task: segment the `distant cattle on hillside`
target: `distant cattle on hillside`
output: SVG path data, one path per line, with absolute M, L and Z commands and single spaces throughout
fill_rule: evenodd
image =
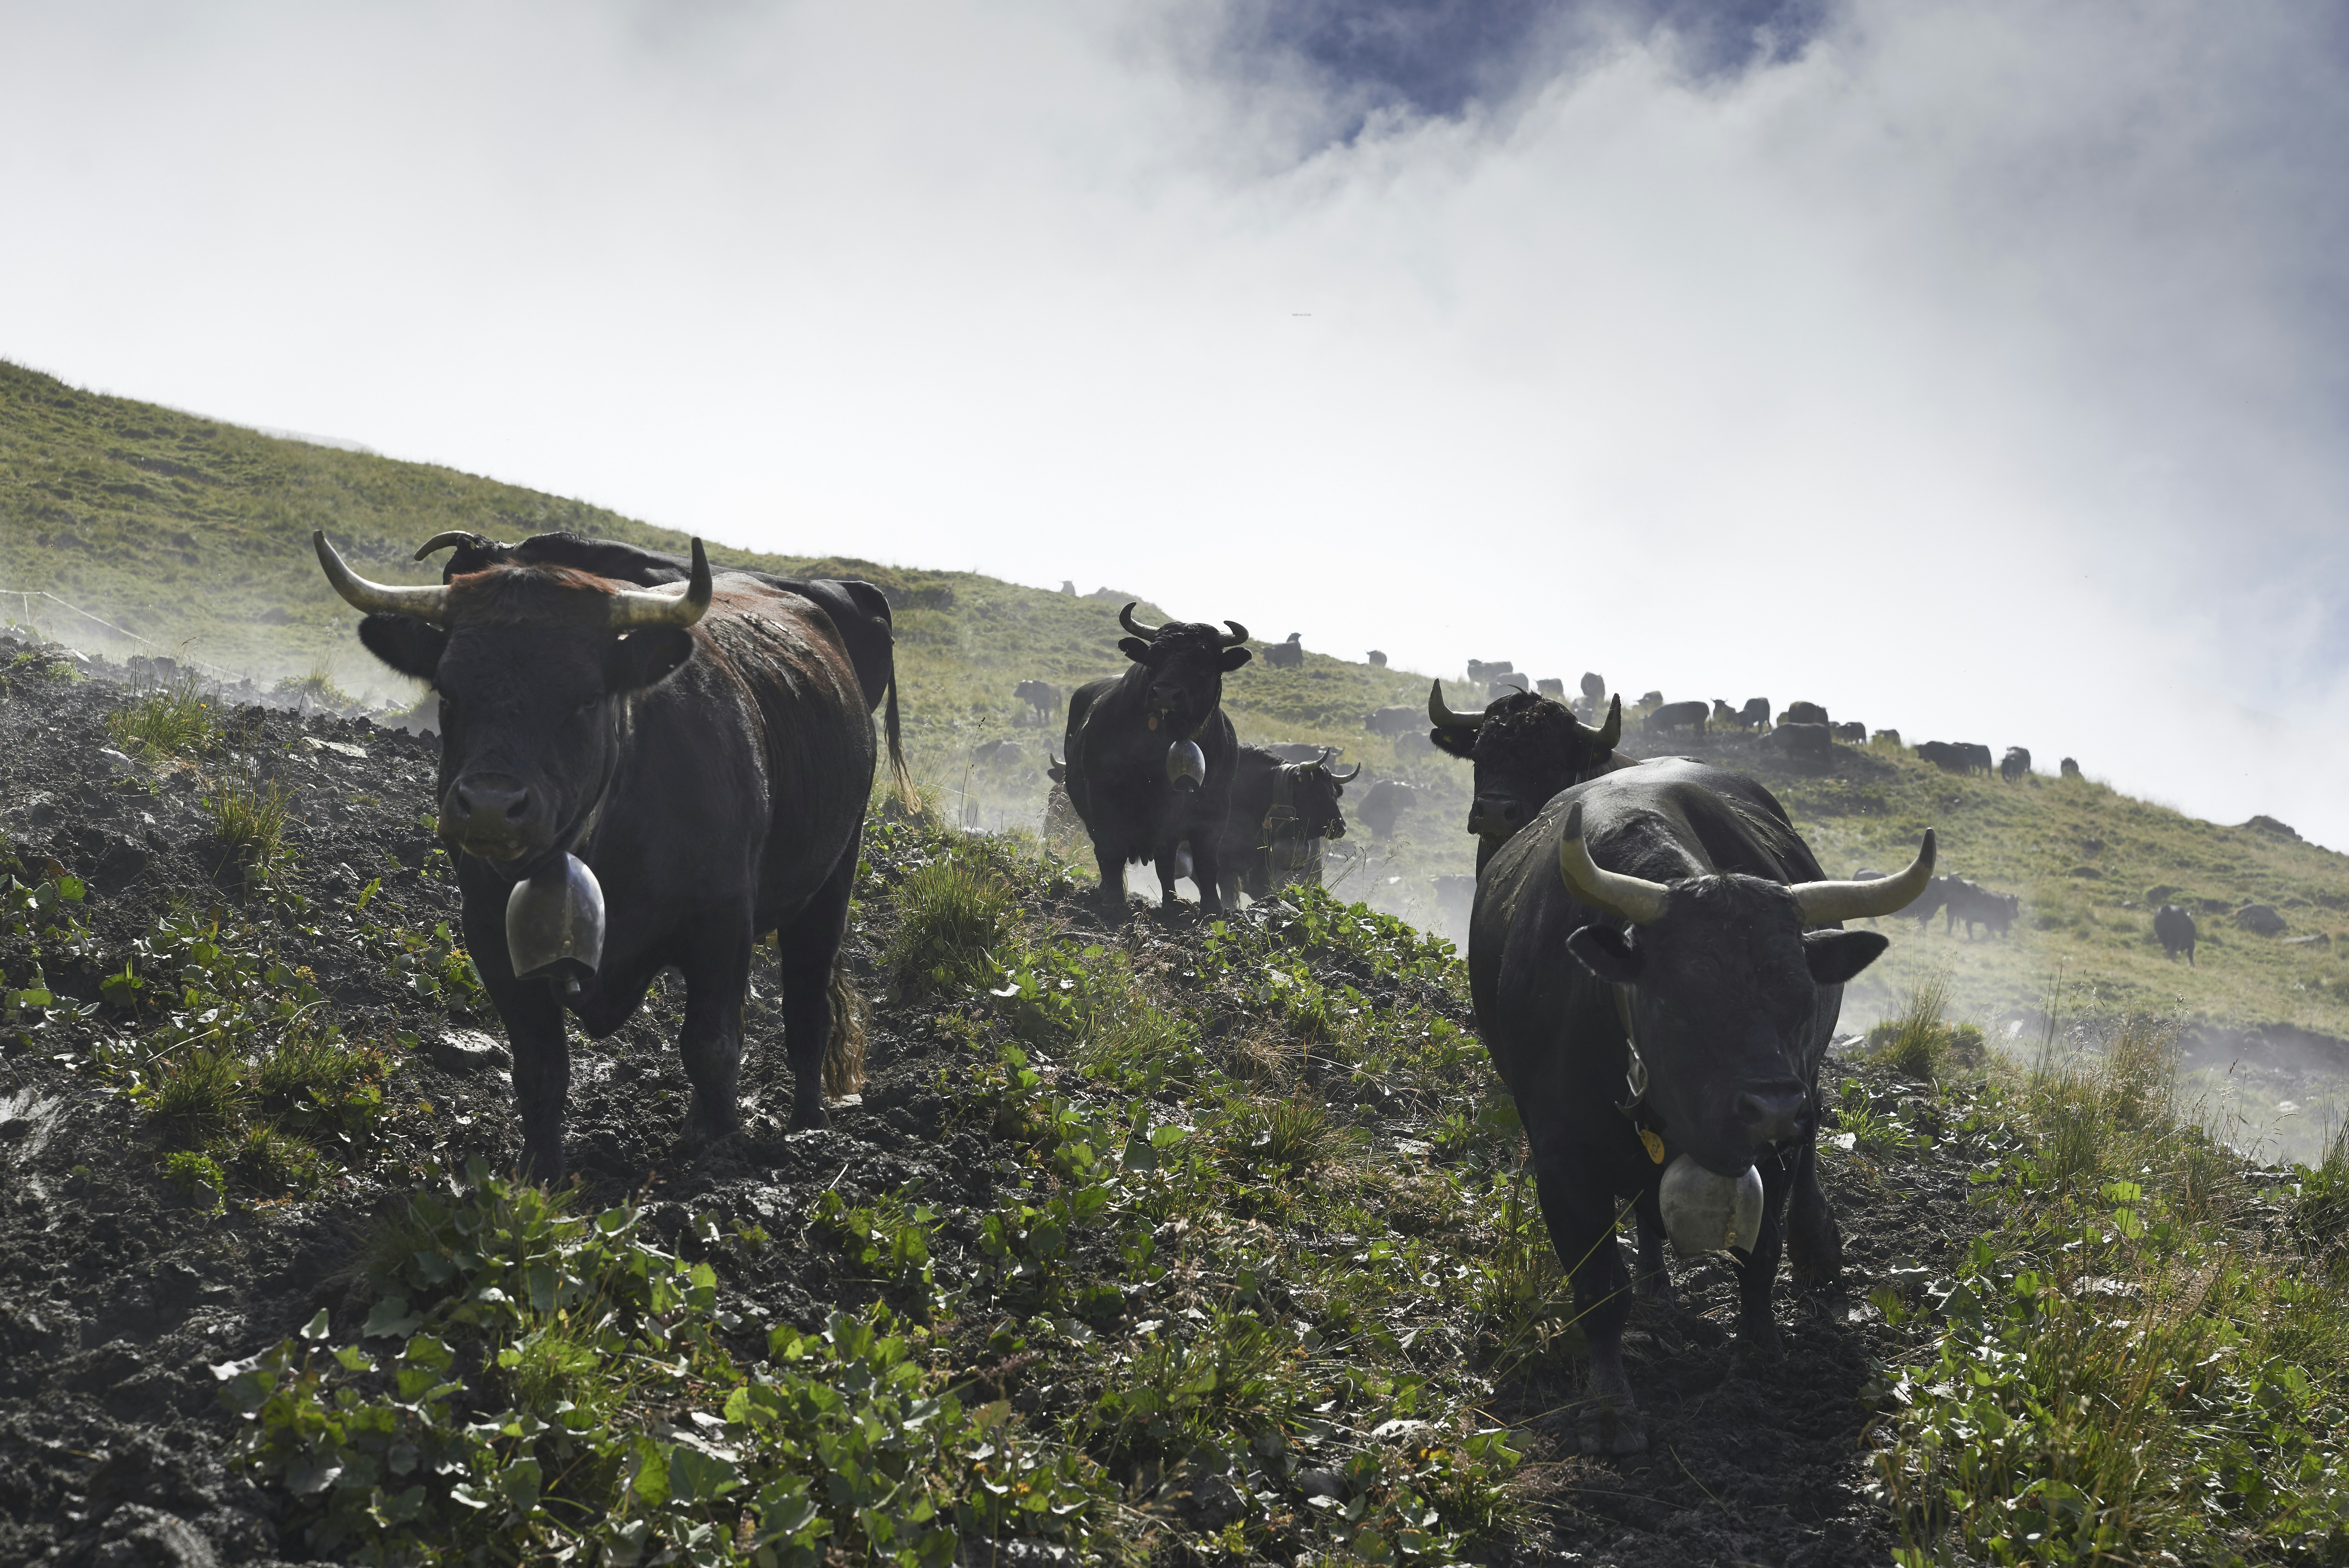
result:
M 1035 679 L 1024 679 L 1018 683 L 1014 692 L 1015 701 L 1028 705 L 1033 715 L 1024 721 L 1040 727 L 1049 722 L 1050 716 L 1060 708 L 1064 699 L 1064 693 L 1057 685 Z
M 1698 735 L 1702 736 L 1709 711 L 1707 703 L 1692 700 L 1663 705 L 1647 715 L 1642 721 L 1643 733 L 1659 734 L 1680 728 L 1692 728 Z
M 1423 710 L 1415 707 L 1390 706 L 1372 710 L 1364 716 L 1363 727 L 1374 734 L 1391 738 L 1419 729 L 1423 722 Z
M 1404 780 L 1382 778 L 1370 785 L 1354 812 L 1355 818 L 1370 830 L 1375 839 L 1385 840 L 1392 835 L 1401 816 L 1417 803 L 1415 789 Z
M 1368 652 L 1367 660 L 1371 666 L 1376 668 L 1383 668 L 1387 666 L 1388 661 L 1387 654 L 1381 650 L 1374 649 Z
M 1836 740 L 1856 745 L 1864 745 L 1868 741 L 1868 727 L 1860 721 L 1847 721 L 1831 726 L 1833 737 Z
M 2182 951 L 2187 957 L 2190 966 L 2194 966 L 2198 928 L 2190 913 L 2175 903 L 2165 903 L 2156 913 L 2153 923 L 2154 933 L 2164 947 L 2166 955 L 2172 960 Z
M 1288 668 L 1301 667 L 1303 661 L 1303 650 L 1301 645 L 1301 634 L 1292 632 L 1283 643 L 1269 645 L 1262 651 L 1267 666 L 1277 668 Z
M 2010 783 L 2018 782 L 2031 772 L 2031 754 L 2026 748 L 2014 747 L 2009 748 L 2000 761 L 1998 771 L 2002 780 Z
M 2083 775 L 2079 765 L 2074 758 L 2066 757 L 2060 760 L 2059 769 L 2061 777 L 2067 779 L 2081 779 Z
M 1779 725 L 1798 724 L 1811 724 L 1826 725 L 1831 723 L 1827 710 L 1821 705 L 1806 701 L 1796 701 L 1790 704 L 1788 708 L 1779 715 L 1776 721 Z
M 1764 739 L 1764 744 L 1775 747 L 1787 756 L 1813 760 L 1825 760 L 1833 758 L 1833 734 L 1830 727 L 1823 723 L 1799 723 L 1781 722 Z
M 1944 898 L 1945 931 L 1953 932 L 1956 923 L 1966 923 L 1971 940 L 1975 924 L 1984 925 L 1993 935 L 2005 935 L 2019 913 L 2020 896 L 1995 892 L 1964 878 L 1952 878 Z

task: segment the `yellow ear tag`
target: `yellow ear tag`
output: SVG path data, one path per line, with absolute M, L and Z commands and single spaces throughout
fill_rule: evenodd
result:
M 1665 1145 L 1660 1135 L 1649 1129 L 1639 1129 L 1639 1136 L 1652 1162 L 1661 1164 L 1665 1158 Z

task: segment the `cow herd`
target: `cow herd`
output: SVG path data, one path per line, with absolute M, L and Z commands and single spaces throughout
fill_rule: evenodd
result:
M 556 533 L 507 545 L 466 533 L 437 536 L 418 555 L 453 548 L 439 586 L 389 587 L 357 577 L 319 533 L 313 542 L 326 578 L 365 616 L 361 642 L 391 666 L 431 684 L 440 697 L 440 831 L 457 859 L 466 941 L 512 1044 L 523 1171 L 542 1181 L 563 1176 L 568 1016 L 603 1038 L 637 1010 L 655 975 L 675 965 L 687 983 L 680 1049 L 693 1090 L 688 1136 L 708 1141 L 735 1131 L 744 996 L 758 937 L 777 932 L 794 1128 L 823 1126 L 826 1094 L 853 1085 L 860 1052 L 838 963 L 881 733 L 905 791 L 889 604 L 872 584 L 711 570 L 697 540 L 687 558 Z M 1589 675 L 1575 704 L 1503 668 L 1484 667 L 1485 706 L 1458 710 L 1433 686 L 1423 741 L 1471 765 L 1478 876 L 1462 886 L 1475 1017 L 1526 1130 L 1540 1204 L 1589 1344 L 1590 1384 L 1577 1426 L 1586 1449 L 1629 1453 L 1646 1440 L 1621 1357 L 1630 1292 L 1671 1296 L 1664 1254 L 1727 1253 L 1741 1280 L 1740 1337 L 1756 1353 L 1778 1352 L 1772 1304 L 1782 1252 L 1800 1289 L 1833 1290 L 1840 1272 L 1838 1230 L 1817 1177 L 1818 1075 L 1845 985 L 1887 949 L 1886 937 L 1846 923 L 1920 910 L 2003 931 L 2013 902 L 1934 872 L 1933 833 L 1897 874 L 1829 880 L 1776 799 L 1754 779 L 1686 758 L 1625 756 L 1623 703 Z M 1099 865 L 1102 914 L 1124 922 L 1127 865 L 1154 867 L 1163 903 L 1187 875 L 1209 912 L 1310 872 L 1322 841 L 1343 835 L 1344 773 L 1326 748 L 1290 754 L 1240 744 L 1222 707 L 1223 679 L 1255 656 L 1240 624 L 1140 623 L 1130 603 L 1119 614 L 1127 668 L 1068 692 L 1029 681 L 1015 695 L 1039 724 L 1064 714 L 1057 782 Z M 1761 727 L 1768 703 L 1665 705 L 1656 697 L 1645 727 Z M 1388 831 L 1412 798 L 1406 786 L 1358 803 L 1373 831 Z M 1798 703 L 1771 727 L 1834 738 L 1824 712 Z M 1368 715 L 1373 732 L 1418 734 L 1421 716 Z M 1612 1240 L 1625 1214 L 1637 1217 L 1636 1271 Z

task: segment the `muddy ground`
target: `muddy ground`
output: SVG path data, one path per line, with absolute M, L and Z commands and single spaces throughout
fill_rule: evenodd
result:
M 365 1312 L 351 1269 L 371 1222 L 472 1153 L 508 1162 L 517 1148 L 505 1076 L 492 1065 L 450 1071 L 448 1036 L 497 1026 L 421 995 L 385 959 L 382 933 L 455 921 L 454 879 L 425 824 L 438 749 L 430 737 L 249 706 L 227 710 L 228 750 L 297 789 L 292 906 L 252 895 L 213 837 L 197 769 L 128 767 L 109 757 L 105 718 L 125 696 L 105 670 L 69 685 L 19 664 L 0 700 L 0 827 L 27 862 L 50 859 L 85 880 L 99 956 L 47 976 L 59 993 L 94 1001 L 108 964 L 167 911 L 217 912 L 264 929 L 286 963 L 310 966 L 347 1035 L 395 1051 L 384 1131 L 366 1167 L 320 1199 L 236 1204 L 212 1217 L 165 1183 L 138 1113 L 82 1065 L 98 1036 L 136 1032 L 118 1009 L 52 1022 L 0 1057 L 0 1563 L 185 1565 L 281 1561 L 273 1500 L 225 1469 L 219 1456 L 232 1432 L 210 1367 L 272 1346 L 318 1311 Z M 1729 1343 L 1734 1282 L 1717 1263 L 1678 1267 L 1679 1304 L 1635 1311 L 1629 1361 L 1651 1428 L 1650 1451 L 1620 1461 L 1572 1454 L 1571 1374 L 1505 1387 L 1491 1413 L 1522 1431 L 1537 1522 L 1506 1559 L 1659 1568 L 1686 1563 L 1880 1564 L 1894 1542 L 1864 1492 L 1869 1415 L 1861 1389 L 1889 1346 L 1862 1300 L 1892 1264 L 1939 1258 L 1969 1234 L 1963 1169 L 1928 1162 L 1888 1167 L 1829 1152 L 1826 1178 L 1846 1236 L 1851 1294 L 1836 1305 L 1780 1300 L 1786 1359 L 1757 1367 Z M 663 994 L 612 1040 L 578 1046 L 568 1148 L 595 1204 L 644 1194 L 657 1231 L 681 1239 L 694 1213 L 763 1226 L 777 1241 L 752 1263 L 728 1253 L 724 1285 L 746 1316 L 807 1324 L 875 1290 L 805 1237 L 802 1214 L 828 1183 L 856 1202 L 916 1181 L 942 1210 L 978 1206 L 1017 1166 L 939 1083 L 948 1050 L 919 1012 L 876 1006 L 864 1095 L 823 1131 L 787 1137 L 776 1120 L 790 1093 L 768 986 L 750 1004 L 745 1138 L 695 1156 L 678 1144 L 688 1092 L 670 1044 L 683 996 Z M 1117 937 L 1145 956 L 1195 941 L 1196 921 L 1145 918 Z M 863 909 L 853 958 L 869 981 L 881 909 Z M 938 1273 L 948 1281 L 970 1226 L 949 1222 Z M 1071 890 L 1057 918 L 1095 923 Z M 1414 1112 L 1399 1106 L 1384 1133 L 1408 1134 Z

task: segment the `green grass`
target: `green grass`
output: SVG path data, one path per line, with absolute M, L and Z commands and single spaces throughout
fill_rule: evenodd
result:
M 210 748 L 217 730 L 213 708 L 195 671 L 185 670 L 137 694 L 128 704 L 109 716 L 106 727 L 118 748 L 153 758 L 191 758 Z
M 975 856 L 949 855 L 915 871 L 898 889 L 897 924 L 882 954 L 881 966 L 892 994 L 904 999 L 947 995 L 993 978 L 998 951 L 1011 928 L 1013 890 Z
M 292 795 L 279 780 L 260 780 L 241 769 L 225 771 L 201 802 L 212 822 L 215 839 L 232 861 L 243 867 L 250 882 L 266 882 L 289 853 L 284 834 L 295 802 Z

